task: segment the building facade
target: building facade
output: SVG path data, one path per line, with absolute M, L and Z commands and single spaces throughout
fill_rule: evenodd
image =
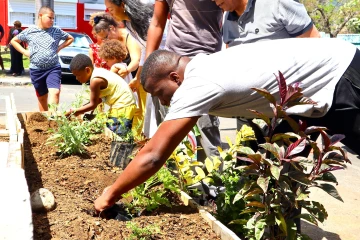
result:
M 85 33 L 92 37 L 91 31 L 91 27 L 89 24 L 89 18 L 91 13 L 101 11 L 105 11 L 106 8 L 104 4 L 104 0 L 97 0 L 93 1 L 89 0 L 54 0 L 54 5 L 55 17 L 54 26 L 58 27 L 66 31 L 80 32 Z M 37 14 L 35 11 L 35 0 L 0 0 L 0 23 L 3 27 L 5 31 L 5 35 L 0 44 L 1 45 L 5 45 L 9 34 L 9 30 L 13 25 L 14 21 L 18 20 L 22 23 L 22 27 L 25 28 L 35 24 Z

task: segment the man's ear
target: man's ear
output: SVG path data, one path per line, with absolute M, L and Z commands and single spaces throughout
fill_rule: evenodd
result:
M 170 80 L 176 82 L 179 87 L 181 84 L 180 77 L 178 73 L 176 72 L 171 72 L 169 76 L 170 76 Z

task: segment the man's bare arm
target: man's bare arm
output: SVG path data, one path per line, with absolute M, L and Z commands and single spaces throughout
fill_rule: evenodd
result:
M 169 12 L 169 8 L 167 2 L 165 1 L 155 1 L 155 4 L 154 11 L 148 31 L 147 37 L 146 54 L 146 59 L 151 53 L 159 48 L 162 38 L 164 30 L 166 25 L 167 17 Z
M 117 200 L 121 198 L 121 195 L 144 182 L 158 171 L 164 164 L 174 150 L 196 123 L 199 117 L 193 117 L 189 118 L 185 118 L 166 121 L 162 123 L 152 138 L 136 156 L 109 189 L 94 202 L 96 211 L 101 211 L 113 205 Z
M 313 25 L 309 30 L 302 34 L 296 37 L 300 38 L 319 38 L 321 37 L 320 34 L 315 25 Z

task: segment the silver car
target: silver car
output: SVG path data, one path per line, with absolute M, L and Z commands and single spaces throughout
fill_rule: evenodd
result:
M 80 53 L 88 55 L 89 49 L 89 44 L 93 43 L 92 39 L 86 34 L 84 33 L 68 32 L 70 35 L 74 37 L 74 41 L 70 45 L 63 49 L 58 53 L 59 59 L 59 61 L 61 65 L 62 74 L 72 74 L 69 68 L 69 65 L 74 56 L 75 56 Z M 63 41 L 62 41 L 58 44 L 62 44 Z

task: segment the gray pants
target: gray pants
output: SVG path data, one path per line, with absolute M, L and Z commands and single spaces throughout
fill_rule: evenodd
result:
M 204 149 L 198 151 L 198 157 L 197 155 L 198 160 L 203 162 L 207 157 L 211 158 L 213 156 L 220 156 L 217 147 L 221 145 L 221 141 L 219 127 L 219 121 L 218 117 L 210 115 L 204 115 L 198 119 L 197 124 L 201 135 L 197 137 L 198 146 L 200 146 Z M 161 105 L 157 97 L 153 97 L 153 101 L 155 109 L 157 124 L 158 125 L 163 121 L 168 111 L 167 107 Z
M 202 147 L 204 149 L 198 151 L 198 160 L 202 162 L 208 157 L 211 159 L 212 156 L 220 156 L 220 155 L 217 148 L 219 145 L 221 148 L 221 141 L 219 127 L 219 120 L 217 116 L 208 115 L 204 115 L 199 118 L 197 122 L 197 126 L 198 126 L 200 132 L 200 136 L 197 137 L 197 139 L 198 145 Z

